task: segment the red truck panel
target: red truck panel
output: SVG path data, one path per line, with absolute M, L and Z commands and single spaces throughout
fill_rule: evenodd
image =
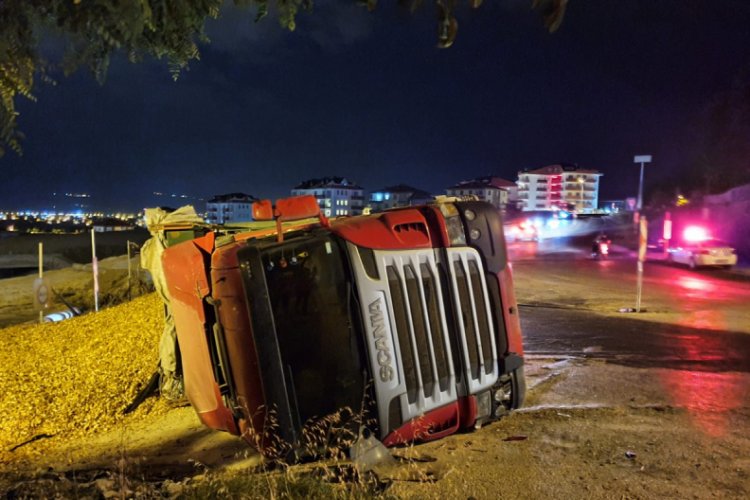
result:
M 428 412 L 421 417 L 411 420 L 385 437 L 382 443 L 388 447 L 418 441 L 430 441 L 439 439 L 457 432 L 461 428 L 467 428 L 473 425 L 476 420 L 477 410 L 476 398 L 472 396 L 461 398 L 455 402 Z
M 209 427 L 237 432 L 232 415 L 223 405 L 214 376 L 206 336 L 206 319 L 204 299 L 210 291 L 206 267 L 207 253 L 202 247 L 213 246 L 213 233 L 208 236 L 176 245 L 165 250 L 162 261 L 171 299 L 170 305 L 175 321 L 183 368 L 186 394 L 202 422 Z
M 370 216 L 332 220 L 331 227 L 332 231 L 348 241 L 365 248 L 382 249 L 429 248 L 433 246 L 426 221 L 422 213 L 415 209 L 406 209 L 390 211 Z
M 511 263 L 508 264 L 498 275 L 503 306 L 503 315 L 506 327 L 508 342 L 508 352 L 523 356 L 523 346 L 520 321 L 513 283 Z
M 258 434 L 249 431 L 253 429 L 262 436 L 265 416 L 263 389 L 250 318 L 241 277 L 237 253 L 244 245 L 234 244 L 218 248 L 213 255 L 211 275 L 212 279 L 213 297 L 216 301 L 219 321 L 222 326 L 238 403 L 243 416 L 239 423 L 240 430 L 245 438 L 254 446 L 260 445 L 255 438 Z

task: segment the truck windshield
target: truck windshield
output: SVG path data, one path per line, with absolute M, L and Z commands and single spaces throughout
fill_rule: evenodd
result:
M 351 285 L 345 267 L 345 253 L 329 233 L 292 239 L 263 249 L 261 253 L 272 311 L 290 400 L 295 401 L 300 425 L 316 417 L 323 417 L 345 407 L 357 412 L 363 403 L 365 379 L 359 340 L 357 333 L 358 323 L 353 321 L 350 312 Z

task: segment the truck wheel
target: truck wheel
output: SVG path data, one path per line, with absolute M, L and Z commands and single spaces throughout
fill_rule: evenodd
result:
M 495 387 L 494 395 L 495 409 L 494 415 L 498 418 L 503 416 L 512 410 L 520 408 L 525 400 L 526 384 L 524 372 L 524 367 L 521 366 L 507 374 L 501 376 L 498 383 Z

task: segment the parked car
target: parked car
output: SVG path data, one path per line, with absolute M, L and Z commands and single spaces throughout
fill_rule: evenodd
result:
M 669 249 L 667 258 L 671 262 L 687 265 L 692 269 L 703 266 L 716 266 L 730 268 L 737 264 L 737 256 L 734 249 L 728 243 L 715 239 L 705 239 L 700 241 L 688 242 L 681 246 L 675 247 Z

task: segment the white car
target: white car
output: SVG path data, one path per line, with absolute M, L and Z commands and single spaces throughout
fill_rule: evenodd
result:
M 692 269 L 702 266 L 717 266 L 729 268 L 737 264 L 737 256 L 734 249 L 726 243 L 715 239 L 708 239 L 701 241 L 687 243 L 681 246 L 668 249 L 668 261 L 683 264 L 688 266 Z

